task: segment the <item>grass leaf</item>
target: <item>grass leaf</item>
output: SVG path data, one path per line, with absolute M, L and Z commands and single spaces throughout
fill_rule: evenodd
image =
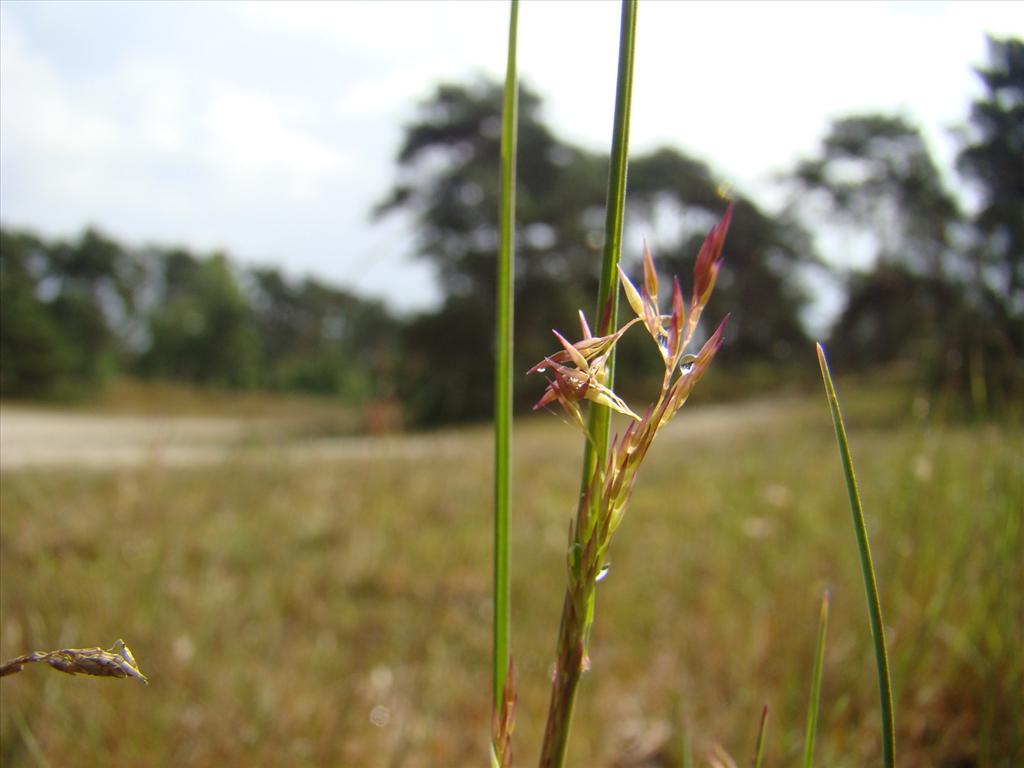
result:
M 494 535 L 493 553 L 494 569 L 493 593 L 494 601 L 493 634 L 493 700 L 495 709 L 501 705 L 509 665 L 510 611 L 510 590 L 508 524 L 510 500 L 510 461 L 512 418 L 513 296 L 515 203 L 515 164 L 516 160 L 518 91 L 516 65 L 518 0 L 512 0 L 510 12 L 506 76 L 502 119 L 500 231 L 497 302 L 495 384 L 495 448 Z
M 859 492 L 857 486 L 844 423 L 822 344 L 817 344 L 817 354 L 832 417 L 858 545 L 869 613 L 869 617 L 875 652 L 881 709 L 883 764 L 888 768 L 895 767 L 895 738 L 892 687 L 878 592 Z
M 765 744 L 765 739 L 768 711 L 768 707 L 764 706 L 762 710 L 759 726 L 755 749 L 755 755 L 753 763 L 753 768 L 762 768 L 764 758 Z
M 812 768 L 814 747 L 820 706 L 820 696 L 828 618 L 829 604 L 829 596 L 827 592 L 823 596 L 821 608 L 814 666 L 813 670 L 805 735 L 805 742 L 803 768 Z

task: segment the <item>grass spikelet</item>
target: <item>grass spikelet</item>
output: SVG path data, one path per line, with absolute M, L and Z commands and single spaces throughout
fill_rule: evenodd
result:
M 100 677 L 134 678 L 148 685 L 148 679 L 141 671 L 132 653 L 123 640 L 119 639 L 110 648 L 105 650 L 98 647 L 79 649 L 64 649 L 45 652 L 38 651 L 12 659 L 0 665 L 0 677 L 20 672 L 28 663 L 44 663 L 57 670 L 72 675 L 81 674 Z

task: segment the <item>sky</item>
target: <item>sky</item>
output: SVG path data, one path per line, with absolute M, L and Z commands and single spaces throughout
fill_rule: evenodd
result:
M 293 277 L 311 275 L 385 301 L 399 313 L 426 308 L 439 297 L 433 275 L 414 255 L 414 232 L 401 218 L 373 222 L 369 212 L 396 179 L 394 160 L 406 125 L 439 81 L 503 80 L 509 4 L 498 0 L 338 2 L 4 2 L 0 6 L 0 222 L 54 236 L 75 236 L 88 224 L 127 244 L 183 245 L 203 252 L 221 248 L 243 263 L 277 266 Z M 950 169 L 957 148 L 949 130 L 965 122 L 970 101 L 983 92 L 971 68 L 986 63 L 985 35 L 1024 37 L 1024 5 L 1017 2 L 680 2 L 645 0 L 639 6 L 631 144 L 634 153 L 670 144 L 708 162 L 720 179 L 771 209 L 783 201 L 776 175 L 815 151 L 832 117 L 869 111 L 899 114 L 921 127 L 939 162 Z M 521 78 L 544 98 L 543 117 L 561 138 L 599 152 L 609 148 L 618 40 L 619 4 L 605 0 L 525 0 L 520 5 L 519 62 Z

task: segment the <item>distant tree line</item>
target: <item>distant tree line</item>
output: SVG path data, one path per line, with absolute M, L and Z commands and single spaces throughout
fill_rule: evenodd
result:
M 275 269 L 243 269 L 222 254 L 200 255 L 179 249 L 125 247 L 90 229 L 74 241 L 46 241 L 30 233 L 2 230 L 0 256 L 0 394 L 39 397 L 89 392 L 117 373 L 233 388 L 264 388 L 332 395 L 354 402 L 397 395 L 410 423 L 431 424 L 485 417 L 490 413 L 501 92 L 496 83 L 441 86 L 419 106 L 398 153 L 398 180 L 373 214 L 406 216 L 416 228 L 418 254 L 436 266 L 445 297 L 438 308 L 404 320 L 390 316 L 382 305 L 312 279 L 290 280 Z M 977 71 L 987 92 L 972 107 L 956 168 L 980 203 L 973 214 L 961 209 L 917 128 L 898 116 L 862 115 L 836 120 L 817 152 L 783 176 L 794 195 L 786 211 L 771 214 L 739 192 L 718 288 L 708 317 L 732 313 L 721 365 L 762 364 L 787 368 L 811 359 L 803 317 L 814 272 L 839 282 L 845 297 L 829 343 L 833 358 L 859 368 L 909 362 L 923 385 L 976 412 L 992 412 L 1024 394 L 1024 44 L 1017 40 L 990 40 L 990 65 Z M 520 95 L 515 324 L 517 369 L 522 371 L 551 349 L 551 327 L 572 330 L 579 309 L 594 313 L 608 159 L 559 139 L 542 120 L 540 98 L 524 87 Z M 632 156 L 628 178 L 627 230 L 645 234 L 664 272 L 688 277 L 702 236 L 726 207 L 712 169 L 673 148 Z M 808 210 L 837 230 L 870 243 L 877 257 L 866 271 L 837 271 L 809 231 Z M 650 357 L 626 343 L 619 358 L 642 374 Z M 624 253 L 624 265 L 635 270 L 639 254 Z M 519 386 L 521 407 L 537 394 Z
M 177 248 L 128 248 L 90 228 L 74 241 L 46 241 L 29 232 L 0 230 L 0 391 L 6 396 L 45 398 L 83 396 L 94 392 L 117 373 L 225 388 L 295 391 L 336 396 L 355 401 L 388 395 L 398 326 L 379 302 L 369 301 L 312 279 L 290 280 L 275 269 L 243 269 L 222 254 L 201 255 Z

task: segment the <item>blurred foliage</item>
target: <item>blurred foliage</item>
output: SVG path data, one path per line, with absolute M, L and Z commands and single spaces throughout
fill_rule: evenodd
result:
M 959 410 L 981 415 L 1000 411 L 1024 395 L 1024 77 L 1024 43 L 990 40 L 991 68 L 977 70 L 988 93 L 973 105 L 970 126 L 958 159 L 958 168 L 981 196 L 981 205 L 973 215 L 962 210 L 948 188 L 919 130 L 901 118 L 879 115 L 860 115 L 834 121 L 816 156 L 799 164 L 792 176 L 800 193 L 822 196 L 830 213 L 873 242 L 876 257 L 872 268 L 852 272 L 846 279 L 846 304 L 833 328 L 830 351 L 837 360 L 863 367 L 901 360 L 914 362 L 921 382 Z
M 133 264 L 117 244 L 88 228 L 77 241 L 46 243 L 31 233 L 0 231 L 0 363 L 0 393 L 65 397 L 97 390 L 116 368 L 119 349 L 117 331 L 132 307 Z
M 242 270 L 224 254 L 200 255 L 181 249 L 129 249 L 89 229 L 78 240 L 46 242 L 30 232 L 0 230 L 0 266 L 2 301 L 0 391 L 5 397 L 62 398 L 93 394 L 116 372 L 229 389 L 259 388 L 338 396 L 356 403 L 393 394 L 388 390 L 398 336 L 396 324 L 381 305 L 309 279 L 293 282 L 274 269 Z
M 498 226 L 498 188 L 496 172 L 499 163 L 501 88 L 495 83 L 480 82 L 470 86 L 443 84 L 419 107 L 398 154 L 399 177 L 389 195 L 376 209 L 378 216 L 401 211 L 415 222 L 418 253 L 437 267 L 447 297 L 441 308 L 411 321 L 408 330 L 415 343 L 403 358 L 410 367 L 403 379 L 416 388 L 408 404 L 415 420 L 429 422 L 485 417 L 490 411 L 490 383 Z M 551 327 L 575 335 L 577 309 L 591 312 L 598 281 L 608 167 L 606 158 L 561 141 L 542 121 L 540 97 L 525 87 L 521 90 L 517 179 L 516 316 L 516 368 L 523 371 L 552 350 Z M 780 360 L 807 340 L 798 316 L 807 299 L 789 277 L 797 266 L 816 262 L 807 237 L 793 221 L 769 216 L 739 194 L 728 256 L 720 276 L 714 316 L 733 313 L 724 360 Z M 708 166 L 673 149 L 663 148 L 631 160 L 627 204 L 627 233 L 643 233 L 671 272 L 690 272 L 703 236 L 726 208 L 718 184 Z M 519 405 L 525 406 L 537 396 L 532 390 L 519 390 Z M 641 370 L 657 361 L 656 356 L 636 357 Z M 623 262 L 638 267 L 639 253 L 626 253 Z M 427 381 L 420 377 L 427 370 L 434 372 Z M 469 381 L 476 394 L 464 393 Z
M 491 410 L 501 86 L 482 81 L 470 85 L 442 84 L 417 107 L 398 152 L 395 184 L 373 213 L 404 216 L 415 226 L 417 253 L 436 267 L 445 298 L 437 309 L 402 320 L 389 315 L 383 305 L 309 278 L 292 280 L 276 269 L 242 269 L 223 254 L 201 255 L 181 249 L 126 247 L 89 228 L 75 241 L 48 241 L 25 231 L 0 230 L 0 395 L 42 398 L 92 396 L 118 372 L 229 389 L 265 389 L 329 395 L 355 402 L 401 403 L 406 423 L 425 425 L 487 417 Z M 739 380 L 747 380 L 740 368 L 777 373 L 776 384 L 815 372 L 802 316 L 815 278 L 838 277 L 844 298 L 828 347 L 835 362 L 862 370 L 894 365 L 916 370 L 918 388 L 956 413 L 996 415 L 1024 398 L 1024 46 L 1019 40 L 990 40 L 989 63 L 977 71 L 985 92 L 972 106 L 956 168 L 979 202 L 965 211 L 917 127 L 901 117 L 859 114 L 834 120 L 819 149 L 786 175 L 797 193 L 793 205 L 776 214 L 738 193 L 722 271 L 707 317 L 731 316 L 719 366 Z M 603 230 L 608 158 L 560 139 L 544 121 L 540 97 L 524 86 L 520 99 L 514 370 L 523 371 L 553 349 L 552 327 L 574 337 L 581 307 L 592 321 Z M 701 240 L 726 207 L 721 185 L 709 166 L 673 148 L 634 155 L 630 164 L 624 268 L 638 272 L 640 235 L 648 241 L 665 276 L 680 274 L 686 292 Z M 810 233 L 813 211 L 824 215 L 813 224 L 872 244 L 870 268 L 838 273 Z M 619 352 L 637 391 L 659 377 L 645 339 L 626 335 Z M 539 381 L 516 389 L 520 410 L 537 399 Z
M 36 295 L 37 279 L 33 265 L 34 256 L 43 249 L 36 237 L 28 235 L 17 236 L 5 230 L 0 230 L 0 365 L 0 392 L 42 393 L 52 391 L 70 368 L 70 352 L 49 306 Z
M 1003 40 L 989 39 L 989 68 L 979 68 L 977 72 L 987 92 L 985 98 L 975 101 L 971 110 L 971 134 L 958 159 L 958 168 L 976 187 L 982 198 L 981 207 L 972 220 L 980 241 L 977 245 L 981 262 L 986 272 L 986 286 L 994 296 L 1004 295 L 1010 299 L 1011 310 L 1021 313 L 1024 300 L 1024 41 L 1012 39 Z
M 978 327 L 974 334 L 980 359 L 987 366 L 983 376 L 988 396 L 1019 402 L 1024 398 L 1024 42 L 1017 39 L 989 39 L 989 67 L 976 70 L 986 90 L 986 96 L 972 104 L 969 138 L 958 158 L 958 168 L 981 194 L 982 204 L 971 220 L 972 249 L 977 267 L 976 284 L 979 312 Z
M 177 250 L 161 262 L 165 299 L 147 317 L 150 342 L 140 361 L 141 371 L 152 377 L 190 380 L 197 383 L 249 389 L 257 383 L 261 351 L 253 312 L 242 292 L 227 260 L 221 253 L 202 261 Z

